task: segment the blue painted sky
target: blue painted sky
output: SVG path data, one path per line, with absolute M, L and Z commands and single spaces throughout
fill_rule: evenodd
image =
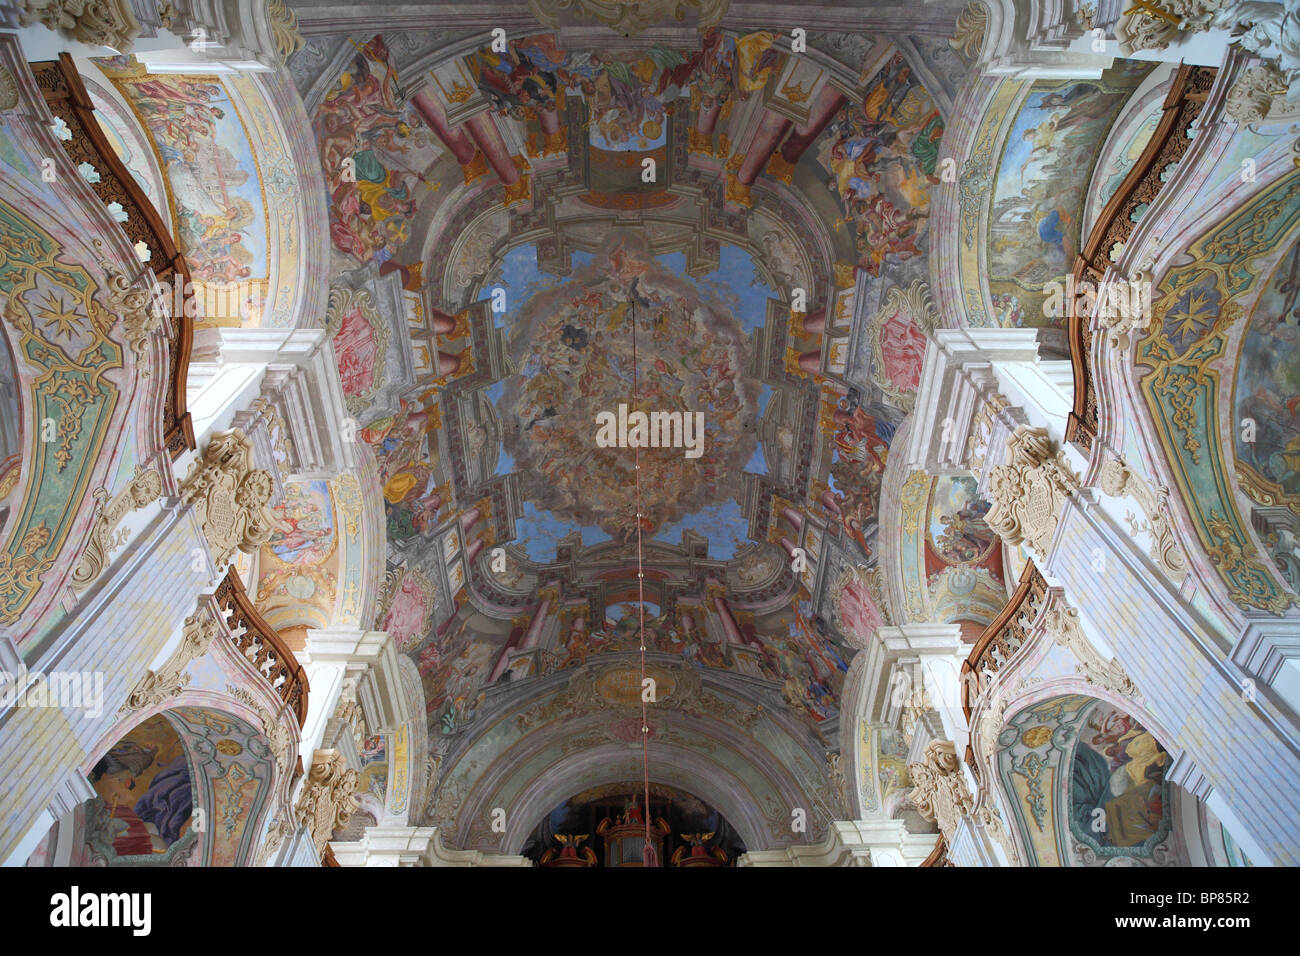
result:
M 696 283 L 727 304 L 747 333 L 762 327 L 766 319 L 766 303 L 776 292 L 760 280 L 750 255 L 738 247 L 725 245 L 721 248 L 719 267 Z M 735 500 L 726 500 L 660 529 L 656 537 L 669 544 L 680 544 L 682 531 L 687 528 L 708 537 L 710 558 L 730 559 L 747 537 L 748 524 Z M 499 286 L 506 290 L 506 311 L 495 316 L 498 328 L 511 328 L 511 316 L 534 295 L 568 280 L 539 270 L 534 245 L 512 249 L 504 259 Z M 558 542 L 575 529 L 548 512 L 539 512 L 530 501 L 525 503 L 523 516 L 516 521 L 517 539 L 531 559 L 543 562 L 554 561 Z M 685 275 L 686 261 L 683 252 L 657 256 L 659 262 L 678 275 Z M 580 527 L 583 545 L 592 545 L 611 539 L 596 527 Z M 760 444 L 746 466 L 747 471 L 766 474 L 767 464 Z M 513 471 L 514 461 L 502 448 L 498 461 L 497 475 Z M 488 388 L 488 395 L 500 411 L 505 383 L 498 382 Z M 592 253 L 577 251 L 572 254 L 572 267 L 579 268 L 595 261 Z M 773 394 L 770 386 L 762 385 L 758 403 L 760 415 Z

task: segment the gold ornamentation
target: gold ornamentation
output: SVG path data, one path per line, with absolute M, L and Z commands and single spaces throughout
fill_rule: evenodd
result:
M 726 200 L 748 207 L 752 206 L 751 190 L 749 186 L 741 184 L 737 176 L 733 174 L 727 177 L 725 195 Z
M 458 105 L 463 104 L 469 100 L 473 94 L 473 90 L 470 86 L 460 83 L 453 79 L 451 92 L 447 94 L 447 98 L 450 103 Z
M 973 63 L 978 58 L 984 39 L 987 28 L 987 11 L 981 3 L 972 0 L 958 16 L 953 36 L 949 40 L 949 46 L 968 64 Z
M 4 610 L 0 618 L 0 623 L 9 623 L 17 618 L 19 609 L 16 605 L 23 595 L 32 593 L 39 587 L 41 576 L 53 566 L 54 557 L 37 558 L 36 553 L 47 548 L 52 536 L 50 530 L 43 521 L 23 534 L 16 556 L 7 551 L 0 552 L 0 599 Z
M 286 61 L 296 52 L 304 46 L 305 42 L 299 30 L 296 14 L 284 0 L 268 0 L 267 9 L 274 43 L 277 51 L 282 59 Z
M 772 154 L 767 167 L 767 171 L 770 176 L 788 185 L 792 183 L 792 179 L 795 166 L 783 158 L 779 150 Z
M 811 90 L 806 90 L 801 83 L 793 85 L 791 81 L 787 81 L 780 91 L 781 95 L 785 96 L 791 103 L 798 104 L 806 102 L 811 94 Z
M 508 207 L 517 202 L 529 202 L 532 198 L 532 175 L 521 175 L 515 183 L 506 185 L 504 195 L 503 206 Z

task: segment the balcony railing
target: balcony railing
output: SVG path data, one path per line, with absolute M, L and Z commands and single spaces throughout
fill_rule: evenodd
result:
M 1074 265 L 1074 289 L 1081 289 L 1084 282 L 1100 283 L 1129 240 L 1139 220 L 1160 193 L 1171 172 L 1192 144 L 1191 127 L 1201 113 L 1217 72 L 1214 68 L 1182 65 L 1163 104 L 1163 116 L 1141 156 L 1099 215 Z M 1066 439 L 1089 451 L 1097 435 L 1098 419 L 1096 392 L 1089 364 L 1092 342 L 1089 316 L 1079 315 L 1072 301 L 1069 313 L 1069 332 L 1074 384 L 1074 405 L 1067 424 Z
M 975 699 L 985 691 L 1001 667 L 1005 666 L 1024 643 L 1029 628 L 1041 609 L 1047 590 L 1046 581 L 1031 560 L 1022 574 L 1015 591 L 1000 613 L 984 630 L 972 648 L 961 669 L 962 703 L 966 719 L 969 723 Z
M 71 136 L 62 143 L 74 166 L 89 165 L 98 175 L 98 181 L 87 184 L 106 205 L 116 203 L 126 218 L 119 223 L 132 243 L 148 250 L 147 266 L 166 291 L 179 287 L 183 301 L 173 304 L 168 332 L 170 357 L 164 406 L 164 444 L 173 460 L 196 445 L 186 401 L 186 382 L 193 337 L 193 308 L 186 308 L 193 295 L 187 264 L 170 236 L 168 228 L 137 182 L 119 159 L 94 116 L 95 109 L 71 57 L 65 53 L 57 60 L 34 62 L 30 66 L 38 86 L 52 114 L 62 120 Z
M 306 674 L 294 655 L 274 628 L 264 620 L 249 598 L 240 577 L 232 566 L 215 592 L 215 597 L 220 607 L 228 613 L 227 621 L 234 643 L 244 656 L 267 679 L 278 695 L 293 709 L 301 728 L 306 718 L 309 686 Z

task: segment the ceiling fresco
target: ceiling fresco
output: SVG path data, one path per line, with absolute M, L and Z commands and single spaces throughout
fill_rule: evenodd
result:
M 617 241 L 606 259 L 575 270 L 565 283 L 531 297 L 510 320 L 510 360 L 518 372 L 507 380 L 500 402 L 504 450 L 522 476 L 524 498 L 568 526 L 594 527 L 616 541 L 629 544 L 639 532 L 648 537 L 738 493 L 741 475 L 757 451 L 758 384 L 744 376 L 746 343 L 740 315 L 721 298 L 683 278 L 626 239 Z M 636 412 L 665 416 L 651 419 L 649 427 L 665 422 L 667 433 L 657 427 L 641 457 L 640 479 L 645 516 L 638 522 L 632 490 L 638 477 L 625 447 L 592 447 L 592 426 L 603 412 L 632 423 L 621 430 L 635 442 Z
M 625 748 L 617 720 L 590 722 L 574 701 L 605 699 L 588 680 L 637 656 L 643 611 L 648 657 L 674 682 L 702 680 L 670 722 L 651 729 L 684 769 L 716 759 L 721 733 L 765 740 L 786 754 L 786 786 L 805 795 L 820 828 L 842 811 L 821 798 L 838 748 L 840 697 L 854 649 L 897 616 L 967 622 L 976 633 L 1006 601 L 1003 552 L 971 483 L 947 478 L 906 487 L 904 537 L 882 541 L 880 500 L 895 434 L 915 402 L 928 335 L 945 324 L 930 298 L 931 196 L 944 179 L 939 153 L 966 67 L 946 44 L 929 38 L 813 36 L 810 56 L 792 56 L 789 36 L 713 28 L 596 47 L 561 32 L 519 35 L 493 47 L 481 35 L 381 34 L 340 43 L 314 38 L 289 66 L 310 107 L 326 188 L 335 281 L 328 326 L 357 437 L 374 452 L 387 520 L 388 570 L 374 625 L 390 633 L 421 675 L 432 765 L 425 815 L 459 844 L 517 852 L 527 832 L 486 833 L 471 809 L 527 782 L 481 775 L 487 763 L 553 775 L 577 757 L 573 740 Z M 1033 303 L 998 257 L 1018 241 L 1042 246 L 1042 270 L 1076 246 L 1093 145 L 1145 73 L 1123 67 L 1092 83 L 1023 85 L 991 183 L 990 290 L 1027 314 Z M 286 583 L 327 544 L 329 498 L 304 485 L 293 502 L 300 523 L 268 547 Z M 901 547 L 907 607 L 890 609 L 880 549 Z M 635 506 L 638 412 L 664 441 L 640 450 L 642 509 Z M 527 838 L 538 853 L 563 854 L 558 823 Z M 711 693 L 744 701 L 748 721 L 706 705 Z M 737 764 L 734 788 L 755 794 L 771 786 Z M 796 839 L 773 822 L 750 823 L 776 846 Z M 1133 143 L 1150 132 L 1134 119 Z

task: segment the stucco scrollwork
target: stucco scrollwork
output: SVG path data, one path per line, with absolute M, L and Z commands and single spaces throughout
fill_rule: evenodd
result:
M 924 819 L 937 823 L 946 841 L 951 844 L 960 820 L 972 810 L 974 801 L 963 775 L 954 745 L 951 741 L 935 740 L 926 745 L 922 760 L 907 766 L 914 785 L 908 797 Z
M 1134 696 L 1138 692 L 1121 663 L 1115 657 L 1107 660 L 1101 656 L 1083 632 L 1079 622 L 1078 611 L 1074 608 L 1058 605 L 1047 609 L 1044 619 L 1046 633 L 1061 646 L 1074 655 L 1079 662 L 1077 669 L 1088 682 L 1108 691 L 1124 696 Z
M 334 750 L 319 750 L 315 752 L 305 786 L 296 808 L 298 821 L 309 829 L 318 854 L 322 854 L 332 833 L 346 824 L 360 804 L 355 795 L 358 774 L 356 770 L 348 767 L 341 753 Z
M 1099 484 L 1104 493 L 1112 497 L 1130 496 L 1135 499 L 1145 515 L 1145 521 L 1138 522 L 1131 513 L 1127 519 L 1134 534 L 1145 532 L 1151 535 L 1150 555 L 1164 572 L 1175 578 L 1181 578 L 1187 570 L 1186 558 L 1175 540 L 1168 512 L 1168 489 L 1161 486 L 1153 486 L 1121 460 L 1113 457 L 1102 466 L 1099 477 Z
M 140 710 L 156 705 L 180 693 L 189 683 L 190 675 L 184 672 L 191 662 L 207 653 L 212 641 L 220 631 L 221 625 L 215 616 L 205 609 L 186 619 L 183 626 L 181 643 L 158 671 L 148 671 L 135 687 L 119 710 L 119 714 Z
M 993 504 L 986 518 L 988 524 L 1010 545 L 1024 544 L 1042 555 L 1046 554 L 1066 500 L 1081 484 L 1062 451 L 1054 450 L 1046 429 L 1023 425 L 1007 440 L 1008 462 L 991 469 L 989 481 L 989 494 Z
M 98 489 L 95 493 L 100 502 L 87 546 L 73 569 L 71 581 L 74 586 L 82 587 L 94 581 L 103 570 L 112 551 L 123 544 L 124 533 L 117 532 L 117 526 L 130 511 L 142 508 L 156 500 L 162 493 L 162 478 L 156 471 L 137 468 L 137 472 L 130 482 L 110 500 L 105 489 Z
M 219 566 L 228 562 L 236 550 L 252 553 L 268 540 L 279 524 L 268 507 L 273 488 L 272 476 L 266 470 L 253 467 L 253 446 L 240 429 L 216 433 L 181 485 L 181 498 L 185 504 L 195 504 L 200 513 L 203 531 L 214 551 L 214 559 Z

